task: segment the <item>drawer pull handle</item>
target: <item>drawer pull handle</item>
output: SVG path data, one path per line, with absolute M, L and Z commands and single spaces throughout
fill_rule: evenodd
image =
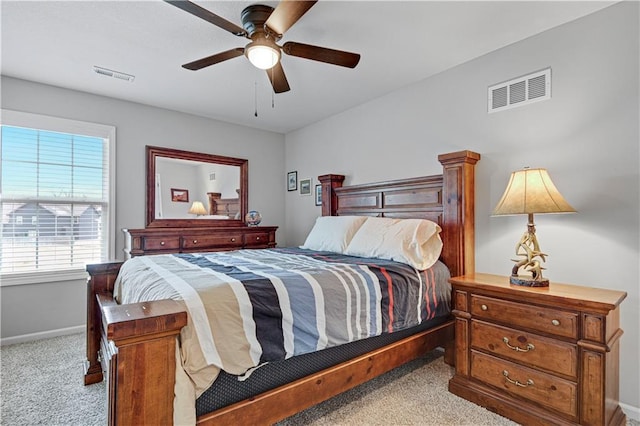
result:
M 530 343 L 527 344 L 526 349 L 523 349 L 517 346 L 513 346 L 509 344 L 509 340 L 507 337 L 503 337 L 503 341 L 507 347 L 517 352 L 527 352 L 535 349 L 534 345 Z
M 235 238 L 231 238 L 231 242 L 236 242 L 236 239 Z
M 197 244 L 198 242 L 197 238 L 196 240 L 195 238 L 193 241 L 193 244 Z
M 164 240 L 163 242 L 162 240 L 160 243 L 161 246 L 164 246 L 165 244 Z
M 488 310 L 488 306 L 484 304 L 481 305 L 481 309 L 482 311 L 486 311 Z
M 560 321 L 556 319 L 555 319 L 551 321 L 552 325 L 557 326 L 561 325 L 560 324 Z
M 513 380 L 509 377 L 509 373 L 507 370 L 503 370 L 503 377 L 504 375 L 506 381 L 510 383 L 520 387 L 526 387 L 535 385 L 532 379 L 528 379 L 526 383 L 524 384 L 520 382 L 517 380 Z
M 256 241 L 259 241 L 260 239 L 260 238 L 258 235 L 256 238 Z

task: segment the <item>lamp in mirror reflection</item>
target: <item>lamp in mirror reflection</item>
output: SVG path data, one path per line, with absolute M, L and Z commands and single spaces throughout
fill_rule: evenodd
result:
M 202 202 L 198 201 L 194 201 L 188 211 L 189 214 L 193 214 L 197 216 L 207 215 L 207 211 L 204 206 Z
M 526 168 L 512 173 L 506 189 L 494 210 L 492 215 L 509 215 L 528 214 L 527 230 L 515 246 L 516 259 L 511 259 L 515 262 L 510 278 L 511 284 L 535 287 L 547 287 L 550 280 L 543 278 L 541 262 L 545 262 L 547 254 L 541 251 L 535 232 L 534 213 L 570 213 L 576 211 L 562 196 L 553 183 L 546 169 L 538 168 Z M 518 275 L 521 270 L 527 275 Z

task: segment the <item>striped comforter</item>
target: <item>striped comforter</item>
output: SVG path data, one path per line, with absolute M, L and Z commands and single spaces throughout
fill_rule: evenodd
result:
M 176 254 L 135 257 L 124 263 L 116 282 L 115 295 L 119 303 L 132 303 L 170 298 L 184 302 L 188 312 L 188 324 L 180 334 L 181 367 L 194 385 L 194 399 L 210 386 L 220 370 L 237 375 L 243 375 L 265 362 L 275 361 L 377 335 L 408 328 L 449 312 L 450 301 L 449 272 L 440 261 L 428 270 L 418 271 L 407 265 L 387 260 L 359 258 L 330 253 L 289 248 L 190 254 Z

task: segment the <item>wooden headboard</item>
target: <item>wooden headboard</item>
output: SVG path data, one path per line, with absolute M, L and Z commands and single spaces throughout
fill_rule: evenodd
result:
M 437 175 L 349 186 L 342 186 L 345 176 L 332 174 L 318 177 L 322 187 L 322 215 L 360 215 L 401 218 L 418 218 L 432 220 L 442 227 L 443 250 L 440 258 L 450 269 L 452 276 L 456 276 L 475 272 L 474 251 L 475 247 L 474 234 L 475 165 L 480 158 L 480 154 L 470 151 L 461 151 L 452 153 L 439 155 L 438 159 L 443 166 L 443 173 Z
M 209 205 L 208 212 L 209 215 L 225 215 L 234 220 L 238 214 L 240 210 L 240 201 L 238 197 L 234 198 L 221 198 L 221 193 L 207 192 Z

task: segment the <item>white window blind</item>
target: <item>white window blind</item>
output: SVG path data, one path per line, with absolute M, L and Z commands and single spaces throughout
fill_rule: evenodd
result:
M 93 131 L 82 134 L 82 126 L 75 122 L 76 133 L 69 133 L 40 128 L 9 125 L 2 121 L 0 145 L 1 173 L 0 185 L 2 218 L 2 241 L 0 245 L 0 273 L 5 277 L 13 274 L 82 269 L 89 263 L 98 263 L 108 260 L 110 255 L 110 137 L 92 135 Z

